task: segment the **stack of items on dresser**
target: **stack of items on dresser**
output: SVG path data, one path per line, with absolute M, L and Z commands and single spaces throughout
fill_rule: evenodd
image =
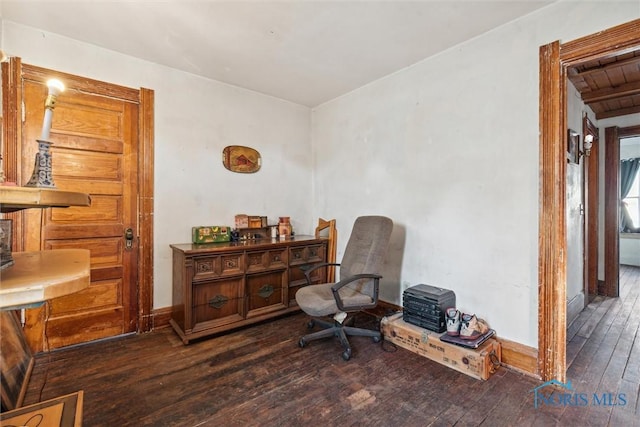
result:
M 253 215 L 239 214 L 235 216 L 235 227 L 233 228 L 226 226 L 196 226 L 192 227 L 192 243 L 197 244 L 206 244 L 210 243 L 248 241 L 263 239 L 273 239 L 285 240 L 295 235 L 290 221 L 290 217 L 279 217 L 279 222 L 276 224 L 269 225 L 266 216 L 259 216 Z
M 440 337 L 443 342 L 447 342 L 465 347 L 476 348 L 496 333 L 494 330 L 489 328 L 487 322 L 473 314 L 461 313 L 456 307 L 456 297 L 454 291 L 424 284 L 420 284 L 409 288 L 403 292 L 403 321 L 438 333 L 447 332 Z

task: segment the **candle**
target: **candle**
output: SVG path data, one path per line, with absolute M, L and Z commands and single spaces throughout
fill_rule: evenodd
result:
M 47 81 L 48 91 L 48 95 L 45 101 L 45 108 L 43 124 L 40 139 L 44 141 L 48 141 L 49 139 L 52 122 L 53 112 L 57 100 L 57 96 L 63 91 L 64 91 L 64 87 L 63 83 L 56 79 L 52 79 Z
M 41 134 L 40 140 L 47 141 L 49 140 L 51 125 L 52 123 L 53 109 L 46 108 L 44 114 L 44 119 Z

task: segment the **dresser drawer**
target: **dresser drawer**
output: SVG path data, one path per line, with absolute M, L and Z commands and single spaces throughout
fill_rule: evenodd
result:
M 247 275 L 246 279 L 248 308 L 248 317 L 255 316 L 268 312 L 285 308 L 287 305 L 287 289 L 286 270 L 276 271 L 267 273 Z
M 300 265 L 310 263 L 314 263 L 323 262 L 326 258 L 325 259 L 326 246 L 321 244 L 317 245 L 313 245 L 297 247 L 291 247 L 289 250 L 289 265 Z
M 288 265 L 288 252 L 287 248 L 281 248 L 283 249 L 271 250 L 267 252 L 267 267 L 271 269 L 272 268 L 286 268 Z
M 244 261 L 243 252 L 212 256 L 194 257 L 194 280 L 205 280 L 220 277 L 242 274 L 244 273 Z
M 286 248 L 272 250 L 247 252 L 247 272 L 249 273 L 277 269 L 283 269 L 287 267 L 288 252 Z
M 223 279 L 207 282 L 199 283 L 194 286 L 193 305 L 192 309 L 193 315 L 193 330 L 208 328 L 238 321 L 243 319 L 244 312 L 243 277 L 237 277 L 235 278 Z
M 303 271 L 298 267 L 291 267 L 289 275 L 289 280 L 290 286 L 305 285 L 307 284 L 306 277 Z M 310 274 L 311 283 L 314 284 L 323 283 L 326 278 L 326 267 L 321 267 L 323 268 L 318 268 L 312 271 Z
M 219 268 L 220 261 L 220 257 L 216 256 L 217 257 L 204 257 L 194 258 L 193 263 L 194 267 L 194 280 L 211 278 L 219 276 L 220 266 Z
M 288 291 L 289 305 L 297 305 L 295 299 L 295 295 L 299 289 L 305 286 L 308 286 L 306 278 L 303 271 L 298 267 L 292 267 L 289 271 L 289 287 Z M 326 267 L 322 267 L 311 272 L 310 278 L 312 284 L 316 284 L 325 283 L 326 279 Z
M 235 253 L 231 254 L 226 254 L 221 256 L 221 266 L 220 275 L 223 276 L 235 275 L 244 273 L 244 258 L 243 253 Z

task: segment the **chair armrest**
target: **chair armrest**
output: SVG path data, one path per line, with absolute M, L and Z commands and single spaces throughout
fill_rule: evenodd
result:
M 365 274 L 358 274 L 344 279 L 334 284 L 331 288 L 338 307 L 341 311 L 357 311 L 368 308 L 372 308 L 377 305 L 379 290 L 379 282 L 382 276 L 378 274 L 363 273 Z M 345 305 L 338 291 L 343 287 L 350 283 L 362 279 L 374 279 L 374 286 L 372 299 L 373 299 L 372 303 L 368 304 L 351 306 Z
M 340 264 L 338 263 L 321 263 L 317 264 L 308 264 L 302 265 L 299 267 L 303 272 L 305 276 L 308 285 L 312 285 L 310 274 L 317 269 L 329 266 L 340 266 Z

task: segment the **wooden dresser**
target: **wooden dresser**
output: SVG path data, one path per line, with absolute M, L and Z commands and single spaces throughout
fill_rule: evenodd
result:
M 264 320 L 290 312 L 299 310 L 295 300 L 295 292 L 307 283 L 299 266 L 327 262 L 327 239 L 319 239 L 312 236 L 296 236 L 285 240 L 263 239 L 235 242 L 204 244 L 173 244 L 173 296 L 171 325 L 186 345 L 192 340 Z M 313 271 L 313 284 L 326 281 L 326 267 Z

